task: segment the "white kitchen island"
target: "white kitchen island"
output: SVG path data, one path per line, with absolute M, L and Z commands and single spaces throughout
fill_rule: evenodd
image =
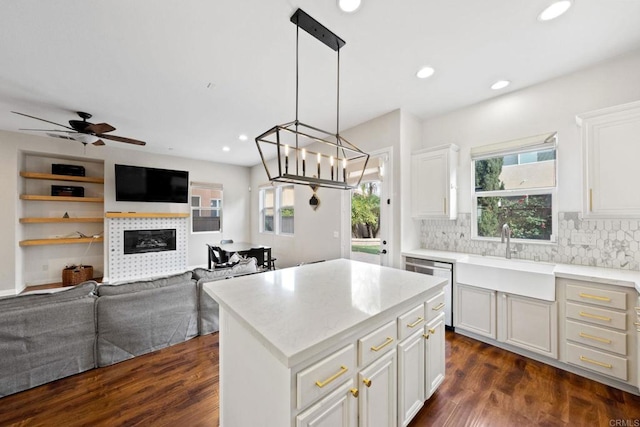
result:
M 406 425 L 444 379 L 444 280 L 425 275 L 348 260 L 340 259 L 214 282 L 205 285 L 205 289 L 220 305 L 220 425 L 224 427 L 259 426 L 271 427 L 290 426 L 338 427 L 343 426 L 385 426 Z

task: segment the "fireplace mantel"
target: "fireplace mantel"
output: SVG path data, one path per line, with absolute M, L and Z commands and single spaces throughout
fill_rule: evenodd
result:
M 155 213 L 133 212 L 106 212 L 104 217 L 111 218 L 188 218 L 190 214 L 186 213 Z

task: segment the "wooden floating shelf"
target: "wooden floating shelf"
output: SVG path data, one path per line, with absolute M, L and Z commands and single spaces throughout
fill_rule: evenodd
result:
M 98 177 L 75 176 L 65 175 L 59 175 L 46 173 L 28 172 L 20 172 L 20 176 L 30 179 L 53 180 L 74 182 L 95 183 L 100 184 L 104 184 L 104 178 Z
M 171 217 L 180 218 L 186 218 L 190 217 L 188 213 L 150 213 L 128 212 L 107 212 L 104 217 L 111 218 L 173 218 Z
M 20 223 L 95 223 L 104 222 L 104 219 L 101 217 L 94 217 L 72 218 L 36 217 L 30 217 L 26 218 L 20 218 Z
M 30 246 L 53 245 L 60 245 L 73 244 L 84 243 L 99 242 L 103 242 L 104 238 L 103 237 L 95 238 L 90 237 L 86 238 L 63 238 L 41 239 L 33 239 L 20 241 L 19 246 Z
M 24 200 L 39 201 L 45 201 L 68 202 L 79 202 L 100 203 L 104 203 L 104 198 L 98 197 L 82 197 L 60 196 L 32 195 L 21 195 L 20 199 Z

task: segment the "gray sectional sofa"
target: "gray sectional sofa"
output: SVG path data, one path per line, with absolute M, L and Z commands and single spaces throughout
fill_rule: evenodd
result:
M 256 272 L 255 259 L 248 259 L 228 269 L 209 270 L 197 269 L 173 276 L 113 285 L 100 285 L 91 281 L 55 292 L 22 295 L 0 298 L 0 354 L 2 358 L 0 365 L 0 398 L 4 396 L 98 367 L 103 367 L 188 340 L 196 336 L 218 331 L 218 304 L 202 290 L 204 283 Z

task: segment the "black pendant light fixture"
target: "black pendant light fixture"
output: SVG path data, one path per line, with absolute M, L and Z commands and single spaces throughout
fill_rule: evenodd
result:
M 301 9 L 297 9 L 290 21 L 296 25 L 296 111 L 295 120 L 281 125 L 277 125 L 255 138 L 264 168 L 270 181 L 289 183 L 339 189 L 353 189 L 359 185 L 367 166 L 369 155 L 339 135 L 339 114 L 340 50 L 346 42 L 329 30 Z M 298 90 L 299 75 L 298 68 L 299 30 L 302 29 L 332 49 L 337 52 L 337 86 L 336 131 L 333 133 L 311 126 L 299 121 L 298 116 L 299 95 Z M 272 173 L 269 169 L 268 160 L 276 156 L 273 167 L 278 169 Z

